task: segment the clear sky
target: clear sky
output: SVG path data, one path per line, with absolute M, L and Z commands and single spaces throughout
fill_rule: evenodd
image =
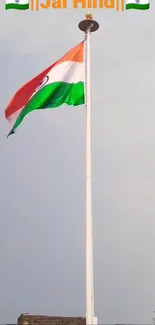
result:
M 83 107 L 74 108 L 65 106 L 56 110 L 35 112 L 27 116 L 15 136 L 5 139 L 11 127 L 4 117 L 4 110 L 12 96 L 19 87 L 55 61 L 71 48 L 82 40 L 83 35 L 78 29 L 77 25 L 84 17 L 86 10 L 73 9 L 69 1 L 67 10 L 41 10 L 37 12 L 4 11 L 4 1 L 0 1 L 0 64 L 1 86 L 0 125 L 0 303 L 0 323 L 13 323 L 21 313 L 41 314 L 67 316 L 85 316 L 85 129 L 85 111 Z M 155 42 L 155 4 L 152 0 L 151 10 L 144 12 L 139 11 L 117 12 L 113 10 L 101 9 L 91 11 L 100 24 L 100 30 L 92 35 L 92 128 L 93 192 L 95 268 L 95 301 L 96 313 L 101 323 L 151 324 L 155 303 Z

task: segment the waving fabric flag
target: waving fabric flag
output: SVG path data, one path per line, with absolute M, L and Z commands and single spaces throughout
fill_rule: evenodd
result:
M 84 41 L 75 47 L 68 52 L 61 58 L 56 62 L 26 84 L 16 92 L 5 111 L 5 115 L 7 119 L 11 121 L 15 121 L 14 125 L 8 136 L 14 133 L 17 128 L 21 123 L 27 114 L 35 110 L 42 109 L 55 108 L 65 104 L 76 106 L 84 104 L 84 78 L 85 74 L 84 69 Z

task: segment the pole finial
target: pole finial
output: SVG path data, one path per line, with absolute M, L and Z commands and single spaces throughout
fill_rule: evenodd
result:
M 92 20 L 93 18 L 93 17 L 91 13 L 87 13 L 85 17 L 86 17 L 87 20 Z

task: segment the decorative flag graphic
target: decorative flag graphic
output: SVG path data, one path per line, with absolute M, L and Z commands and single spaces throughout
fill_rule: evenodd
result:
M 65 54 L 64 56 L 26 84 L 16 92 L 5 111 L 5 117 L 9 120 L 15 122 L 11 131 L 8 136 L 14 133 L 17 128 L 21 123 L 27 114 L 35 110 L 42 109 L 55 108 L 65 104 L 76 106 L 84 104 L 84 82 L 85 78 L 84 65 L 84 40 L 82 42 Z
M 130 9 L 145 10 L 149 9 L 150 7 L 150 1 L 148 0 L 126 0 L 126 10 Z
M 11 9 L 21 10 L 25 10 L 29 9 L 29 0 L 6 0 L 5 8 L 6 10 Z
M 122 10 L 122 11 L 130 9 L 145 10 L 150 9 L 150 0 L 114 0 L 112 5 L 108 6 L 110 4 L 106 5 L 103 0 L 103 7 L 101 8 L 110 9 L 116 9 L 116 11 Z M 37 0 L 5 0 L 6 4 L 5 3 L 5 8 L 6 10 L 10 9 L 23 10 L 29 9 L 30 11 L 34 11 L 34 10 L 38 11 L 42 6 L 43 4 L 41 1 Z M 57 6 L 59 1 L 53 1 L 51 0 L 51 6 L 50 4 L 50 0 L 46 1 L 44 0 L 46 3 L 46 9 L 55 8 L 57 8 L 54 6 Z M 97 0 L 94 0 L 94 2 L 92 2 L 92 9 L 97 7 Z M 61 1 L 65 1 L 65 5 L 63 3 L 61 9 L 66 8 L 66 0 Z M 95 3 L 95 7 L 93 7 L 93 3 Z M 87 9 L 87 8 L 88 7 L 84 8 Z

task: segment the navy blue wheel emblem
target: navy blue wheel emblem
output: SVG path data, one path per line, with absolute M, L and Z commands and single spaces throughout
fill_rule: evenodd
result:
M 49 79 L 48 75 L 47 77 L 46 75 L 43 79 L 43 81 L 42 79 L 35 91 L 36 92 L 42 88 L 42 86 L 43 88 L 48 81 Z

